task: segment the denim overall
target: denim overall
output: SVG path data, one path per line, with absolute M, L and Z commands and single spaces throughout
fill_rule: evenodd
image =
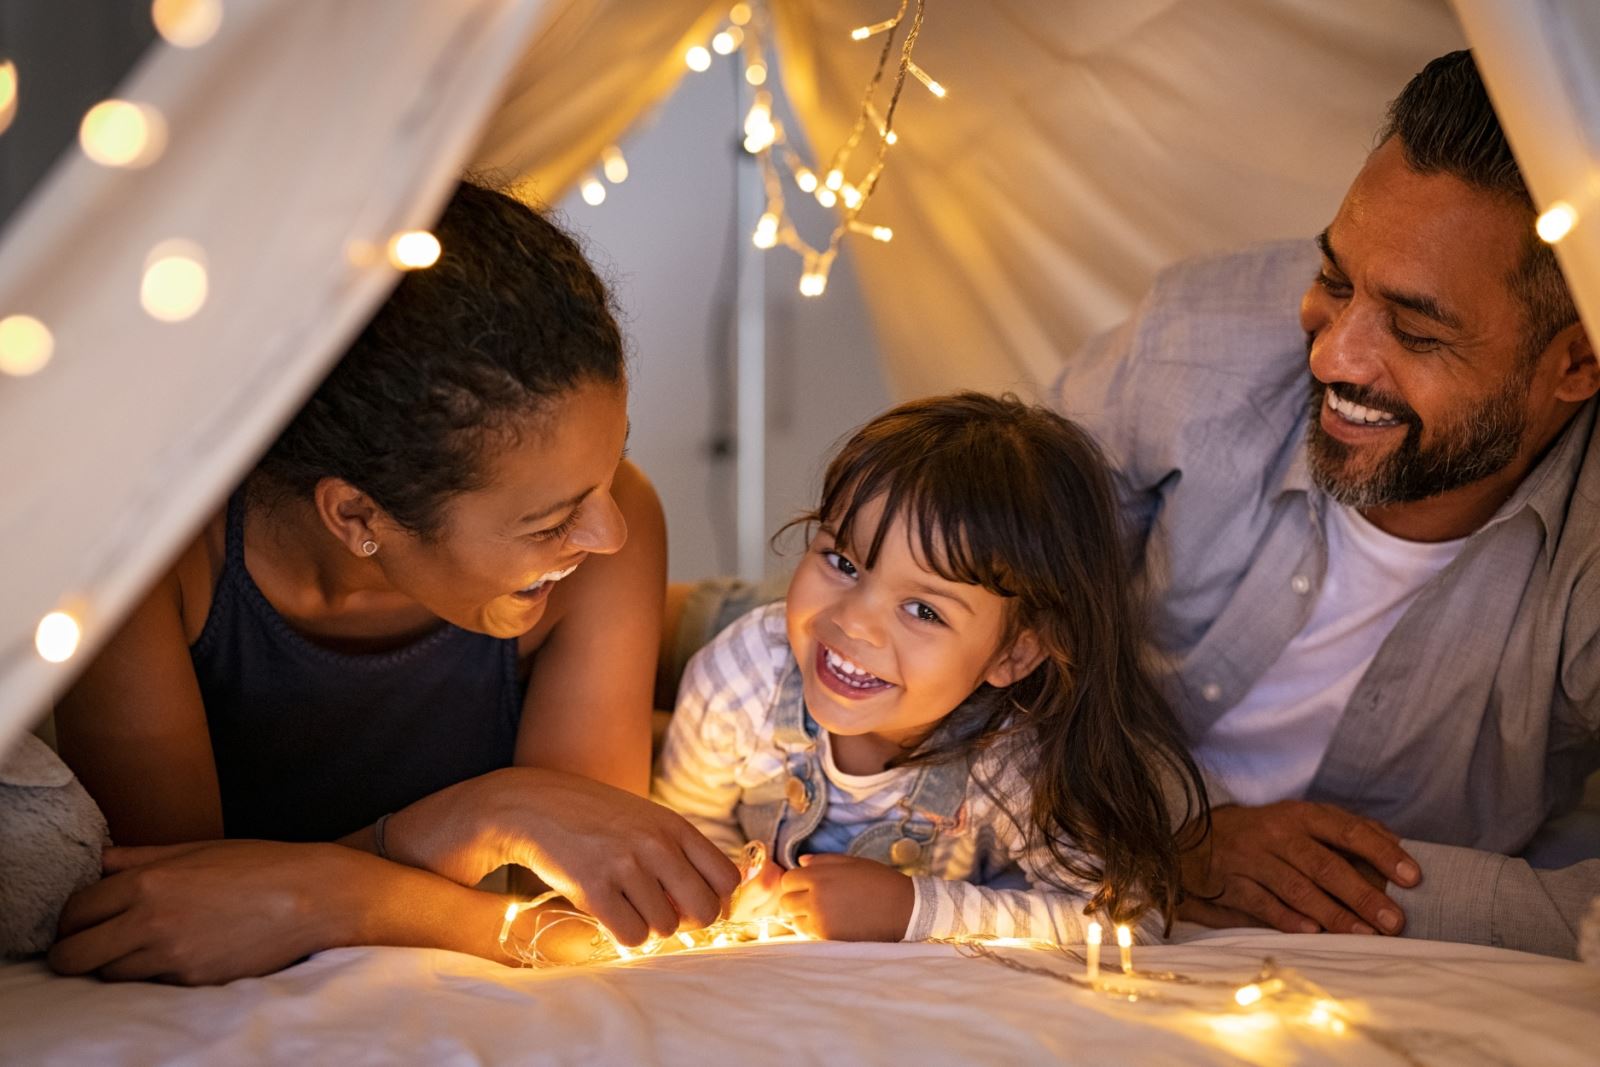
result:
M 799 665 L 792 662 L 779 684 L 768 719 L 774 724 L 773 738 L 783 755 L 783 769 L 768 779 L 744 788 L 736 814 L 747 841 L 765 843 L 769 855 L 785 868 L 795 867 L 804 842 L 822 823 L 827 809 L 827 784 L 817 743 L 819 728 L 805 709 Z M 970 757 L 920 767 L 897 813 L 857 834 L 845 852 L 887 864 L 909 875 L 928 875 L 935 840 L 941 831 L 959 829 L 970 770 Z

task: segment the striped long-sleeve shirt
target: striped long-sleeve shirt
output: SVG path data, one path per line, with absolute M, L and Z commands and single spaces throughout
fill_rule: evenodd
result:
M 794 661 L 786 636 L 782 603 L 757 608 L 730 626 L 696 655 L 687 668 L 655 777 L 653 796 L 681 813 L 728 854 L 735 856 L 745 843 L 736 817 L 742 791 L 782 773 L 783 755 L 774 741 L 769 713 L 780 679 Z M 1009 812 L 1027 813 L 1027 785 L 1016 749 L 987 751 L 976 763 L 957 825 L 935 838 L 927 875 L 914 876 L 915 904 L 903 941 L 979 936 L 1035 938 L 1070 944 L 1084 940 L 1086 892 L 1065 892 L 1051 883 L 1074 884 L 1056 865 L 1047 847 L 1028 847 L 1028 836 Z M 827 814 L 807 843 L 813 851 L 843 852 L 858 833 L 888 819 L 896 819 L 917 770 L 898 768 L 864 776 L 845 773 L 836 766 L 825 730 L 819 738 L 819 756 L 827 784 Z M 1027 888 L 1001 888 L 982 884 L 1012 867 L 1019 868 Z M 1135 931 L 1140 940 L 1160 939 L 1159 919 L 1150 917 Z

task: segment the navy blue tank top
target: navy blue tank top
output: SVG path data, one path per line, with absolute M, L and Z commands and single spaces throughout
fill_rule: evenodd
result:
M 445 624 L 403 648 L 375 654 L 346 654 L 318 646 L 294 630 L 271 605 L 246 570 L 243 539 L 244 492 L 230 498 L 226 523 L 226 557 L 203 632 L 190 649 L 205 708 L 219 778 L 226 836 L 291 841 L 333 840 L 441 788 L 511 763 L 521 706 L 516 639 L 498 639 Z

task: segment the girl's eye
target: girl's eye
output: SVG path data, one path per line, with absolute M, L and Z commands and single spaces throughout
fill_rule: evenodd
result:
M 835 551 L 827 550 L 822 553 L 825 560 L 831 567 L 848 577 L 857 577 L 857 570 L 854 564 L 846 557 Z
M 541 542 L 563 538 L 572 532 L 577 523 L 581 509 L 581 505 L 557 526 L 531 533 L 527 536 L 532 540 Z
M 943 622 L 941 616 L 927 604 L 917 601 L 907 602 L 904 608 L 907 613 L 919 621 L 938 624 Z

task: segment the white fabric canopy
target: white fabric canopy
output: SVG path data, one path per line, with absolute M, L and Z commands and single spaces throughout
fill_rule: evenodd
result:
M 1135 949 L 1136 965 L 1231 985 L 1184 990 L 1200 1007 L 1117 1002 L 934 945 L 798 943 L 701 952 L 577 969 L 519 970 L 449 952 L 400 949 L 344 949 L 326 952 L 280 974 L 205 990 L 60 978 L 34 963 L 0 968 L 0 1041 L 6 1059 L 29 1064 L 125 1063 L 733 1064 L 798 1063 L 955 1065 L 1047 1063 L 1217 1065 L 1526 1064 L 1550 1067 L 1591 1064 L 1600 1023 L 1600 971 L 1581 964 L 1474 946 L 1326 935 L 1257 933 L 1211 933 L 1188 945 Z M 1338 1036 L 1231 1009 L 1232 985 L 1249 981 L 1268 955 L 1325 988 L 1360 1027 Z M 1056 955 L 1011 949 L 1004 954 L 1026 964 L 1081 975 L 1082 967 Z

